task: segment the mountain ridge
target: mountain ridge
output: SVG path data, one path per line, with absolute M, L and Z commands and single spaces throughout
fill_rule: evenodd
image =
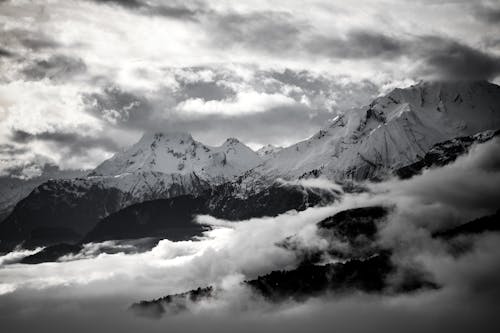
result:
M 14 241 L 21 241 L 29 235 L 33 226 L 67 227 L 69 223 L 76 223 L 78 214 L 88 217 L 84 224 L 90 228 L 103 218 L 128 206 L 148 200 L 165 199 L 182 195 L 200 195 L 217 186 L 228 184 L 227 189 L 221 189 L 223 195 L 242 201 L 252 197 L 251 202 L 260 206 L 278 180 L 296 180 L 321 177 L 333 182 L 350 183 L 369 179 L 378 180 L 392 176 L 395 171 L 423 159 L 435 144 L 461 137 L 469 137 L 481 132 L 500 129 L 500 87 L 486 82 L 463 83 L 424 82 L 406 89 L 395 89 L 388 94 L 377 98 L 367 106 L 337 116 L 325 127 L 308 139 L 272 153 L 272 157 L 264 159 L 235 138 L 229 138 L 221 146 L 211 147 L 197 141 L 189 134 L 184 132 L 146 133 L 136 144 L 105 161 L 86 177 L 43 184 L 15 207 L 13 212 L 0 226 L 0 239 L 7 239 L 2 230 L 23 230 Z M 252 216 L 252 207 L 245 207 L 246 216 Z M 464 146 L 460 153 L 466 152 L 468 146 Z M 34 221 L 42 215 L 44 221 Z M 244 207 L 241 202 L 233 207 Z M 224 206 L 226 200 L 219 198 Z
M 391 170 L 413 163 L 427 152 L 434 144 L 457 137 L 472 135 L 485 130 L 495 130 L 500 128 L 500 87 L 491 83 L 481 81 L 476 82 L 425 82 L 403 89 L 395 89 L 388 94 L 377 98 L 367 106 L 339 115 L 327 126 L 308 139 L 285 148 L 245 175 L 243 182 L 253 182 L 260 177 L 271 179 L 280 177 L 286 179 L 306 177 L 312 173 L 316 176 L 321 175 L 332 180 L 356 179 L 378 179 L 388 176 Z

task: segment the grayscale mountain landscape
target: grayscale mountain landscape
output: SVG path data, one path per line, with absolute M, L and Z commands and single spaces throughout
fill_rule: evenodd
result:
M 496 1 L 361 0 L 356 2 L 316 0 L 307 1 L 103 0 L 42 1 L 0 0 L 0 331 L 5 332 L 412 332 L 497 332 L 500 300 L 500 4 Z

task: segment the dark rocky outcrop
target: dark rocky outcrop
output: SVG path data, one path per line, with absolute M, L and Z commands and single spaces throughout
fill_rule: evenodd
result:
M 433 236 L 437 238 L 448 239 L 452 239 L 461 236 L 467 236 L 489 232 L 496 232 L 500 231 L 500 209 L 494 214 L 479 218 L 456 227 L 434 233 Z
M 47 247 L 40 251 L 32 255 L 23 258 L 20 262 L 24 264 L 36 264 L 46 262 L 55 262 L 60 258 L 66 255 L 75 254 L 79 253 L 82 249 L 82 246 L 78 245 L 67 244 L 61 243 L 63 244 L 59 244 Z
M 115 239 L 150 237 L 161 237 L 173 240 L 182 240 L 198 235 L 204 230 L 202 226 L 193 221 L 195 216 L 199 214 L 207 214 L 227 220 L 239 220 L 253 217 L 274 216 L 293 209 L 303 210 L 311 206 L 333 202 L 336 197 L 330 193 L 321 193 L 296 187 L 274 185 L 258 193 L 242 198 L 233 195 L 233 189 L 229 184 L 220 186 L 199 196 L 183 196 L 167 199 L 154 200 L 133 205 L 110 215 L 99 222 L 84 238 L 84 242 L 92 242 Z
M 455 161 L 460 156 L 466 154 L 473 145 L 486 142 L 500 135 L 500 130 L 495 131 L 488 131 L 471 136 L 459 137 L 436 144 L 419 160 L 407 166 L 398 169 L 394 171 L 395 175 L 402 179 L 407 179 L 421 173 L 424 169 L 443 166 Z

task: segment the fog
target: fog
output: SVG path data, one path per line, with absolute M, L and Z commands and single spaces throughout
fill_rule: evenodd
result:
M 32 252 L 20 250 L 0 258 L 0 327 L 3 332 L 49 331 L 68 330 L 75 332 L 108 331 L 135 332 L 189 332 L 193 331 L 246 332 L 264 331 L 283 332 L 349 332 L 382 331 L 388 332 L 497 331 L 500 325 L 496 319 L 500 306 L 500 234 L 487 233 L 469 237 L 470 250 L 460 255 L 450 253 L 443 241 L 431 237 L 432 232 L 449 228 L 492 213 L 499 209 L 500 195 L 500 139 L 495 139 L 487 143 L 474 147 L 469 154 L 442 168 L 429 170 L 408 180 L 392 179 L 384 182 L 361 184 L 369 191 L 355 194 L 343 193 L 341 200 L 330 206 L 311 208 L 301 212 L 291 211 L 273 218 L 258 218 L 236 222 L 225 221 L 209 216 L 197 216 L 197 222 L 211 227 L 203 236 L 190 241 L 174 242 L 163 240 L 150 250 L 140 253 L 130 253 L 122 244 L 107 242 L 106 247 L 115 247 L 117 253 L 107 254 L 99 251 L 100 244 L 89 244 L 79 255 L 61 258 L 60 262 L 29 265 L 13 263 Z M 303 302 L 269 303 L 243 286 L 241 282 L 275 270 L 292 269 L 300 262 L 299 254 L 276 245 L 292 235 L 304 249 L 326 250 L 329 243 L 317 233 L 316 223 L 342 210 L 373 205 L 392 206 L 391 214 L 379 229 L 377 242 L 393 251 L 393 262 L 401 267 L 415 266 L 427 272 L 441 288 L 405 294 L 329 294 Z M 193 304 L 185 312 L 156 319 L 141 318 L 126 309 L 138 300 L 151 299 L 213 284 L 221 291 L 215 299 Z M 300 186 L 323 187 L 341 192 L 336 185 L 321 181 L 300 182 Z

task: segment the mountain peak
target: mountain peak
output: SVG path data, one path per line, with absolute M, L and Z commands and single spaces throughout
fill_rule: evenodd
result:
M 140 143 L 150 143 L 164 141 L 179 141 L 179 143 L 184 142 L 189 142 L 194 141 L 190 133 L 179 131 L 156 131 L 154 132 L 148 132 L 144 133 L 139 142 Z
M 231 137 L 229 138 L 227 138 L 223 145 L 230 145 L 241 144 L 241 143 L 237 138 Z
M 308 139 L 286 148 L 254 170 L 254 172 L 274 177 L 278 175 L 284 179 L 320 173 L 331 179 L 341 179 L 348 178 L 361 179 L 382 177 L 389 170 L 413 163 L 426 153 L 434 144 L 462 136 L 470 136 L 486 130 L 495 130 L 500 128 L 500 115 L 497 111 L 500 104 L 500 86 L 484 81 L 424 81 L 407 88 L 395 89 L 388 94 L 375 99 L 367 106 L 347 111 L 335 118 L 324 128 Z
M 272 157 L 281 150 L 283 149 L 283 147 L 277 146 L 270 144 L 268 144 L 261 147 L 261 148 L 256 151 L 259 156 L 264 159 L 267 159 Z
M 194 140 L 189 133 L 174 131 L 145 133 L 137 143 L 128 149 L 117 154 L 97 167 L 92 174 L 96 176 L 118 176 L 151 172 L 165 174 L 195 174 L 203 179 L 210 180 L 228 180 L 259 164 L 261 161 L 257 154 L 234 138 L 229 138 L 221 147 L 211 147 Z

